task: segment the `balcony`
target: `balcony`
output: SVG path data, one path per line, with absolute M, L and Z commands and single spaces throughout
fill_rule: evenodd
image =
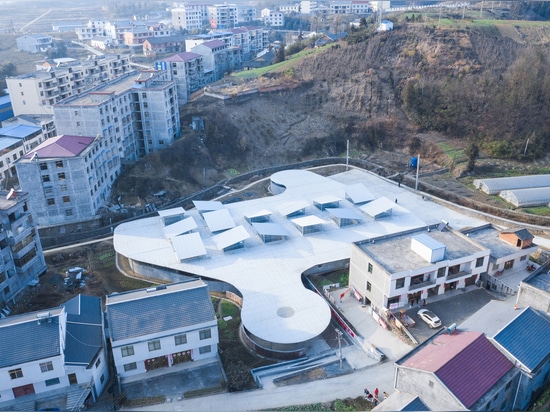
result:
M 464 270 L 453 274 L 448 274 L 446 279 L 448 280 L 452 280 L 466 276 L 471 275 L 472 271 L 470 270 Z
M 409 292 L 410 291 L 421 289 L 428 287 L 433 287 L 435 284 L 435 280 L 428 280 L 430 281 L 418 282 L 412 283 L 409 288 Z

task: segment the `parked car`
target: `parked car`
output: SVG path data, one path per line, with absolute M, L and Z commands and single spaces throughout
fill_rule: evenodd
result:
M 423 321 L 427 323 L 430 328 L 436 328 L 441 327 L 441 320 L 432 312 L 426 309 L 422 309 L 417 312 L 417 314 Z

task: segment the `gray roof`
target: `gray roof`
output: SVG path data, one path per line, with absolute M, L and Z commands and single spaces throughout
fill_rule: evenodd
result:
M 545 317 L 530 307 L 528 307 L 505 327 L 495 335 L 493 339 L 520 362 L 531 371 L 535 370 L 538 366 L 550 356 L 550 321 Z
M 525 189 L 549 186 L 550 178 L 550 174 L 543 175 L 531 175 L 508 177 L 481 179 L 476 179 L 473 183 L 475 187 L 489 194 L 497 194 L 504 190 Z
M 2 347 L 2 356 L 0 356 L 0 368 L 17 365 L 61 355 L 60 354 L 60 333 L 59 316 L 63 310 L 62 308 L 56 308 L 45 311 L 40 311 L 19 315 L 10 316 L 0 320 L 0 340 Z M 43 317 L 45 320 L 38 322 L 39 317 Z
M 79 364 L 88 365 L 93 361 L 103 345 L 102 322 L 101 298 L 81 295 L 78 295 L 64 304 L 67 314 L 66 340 L 65 353 L 65 362 L 69 364 Z
M 176 329 L 191 327 L 215 320 L 215 315 L 206 284 L 201 279 L 188 282 L 184 282 L 133 291 L 125 293 L 114 294 L 107 296 L 106 308 L 110 331 L 112 341 L 124 340 L 157 333 L 166 332 Z

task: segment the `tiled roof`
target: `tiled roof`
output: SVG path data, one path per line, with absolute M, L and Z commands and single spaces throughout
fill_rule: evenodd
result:
M 108 295 L 106 307 L 111 339 L 115 341 L 168 331 L 175 329 L 189 327 L 211 321 L 215 319 L 215 315 L 206 284 L 200 281 L 183 282 L 125 293 Z
M 546 359 L 550 356 L 550 322 L 547 318 L 528 307 L 505 327 L 495 335 L 493 339 L 503 348 L 531 371 L 535 369 Z
M 444 334 L 439 335 L 419 351 L 403 362 L 404 366 L 418 369 L 434 373 L 451 392 L 468 408 L 484 395 L 499 380 L 514 366 L 481 332 L 454 332 L 452 335 Z
M 183 62 L 192 60 L 198 58 L 203 57 L 199 54 L 190 52 L 181 52 L 162 60 L 162 61 L 173 62 Z
M 44 359 L 60 355 L 60 336 L 59 315 L 63 312 L 61 308 L 49 309 L 50 316 L 49 320 L 43 320 L 38 323 L 37 315 L 48 313 L 48 311 L 42 311 L 12 316 L 0 320 L 0 340 L 2 349 L 2 353 L 0 357 L 0 368 L 18 365 L 33 361 Z
M 416 398 L 402 408 L 401 411 L 412 411 L 410 412 L 419 411 L 430 411 L 430 410 L 422 401 L 419 397 L 416 397 Z
M 512 233 L 516 235 L 519 239 L 524 240 L 533 239 L 534 236 L 530 233 L 528 229 L 519 229 L 515 230 L 508 230 L 501 232 L 504 233 Z
M 62 135 L 48 139 L 27 154 L 22 157 L 31 159 L 36 152 L 39 158 L 64 158 L 77 156 L 94 141 L 94 137 L 79 136 L 63 135 Z
M 202 43 L 202 44 L 207 47 L 212 48 L 218 47 L 226 45 L 226 44 L 224 41 L 220 40 L 212 40 Z
M 78 295 L 64 304 L 67 315 L 66 340 L 65 352 L 65 362 L 69 364 L 74 364 L 89 365 L 101 349 L 103 344 L 101 298 L 82 295 Z

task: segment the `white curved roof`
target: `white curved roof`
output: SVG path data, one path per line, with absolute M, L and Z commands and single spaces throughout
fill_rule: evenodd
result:
M 329 325 L 331 314 L 328 304 L 322 297 L 305 288 L 300 277 L 305 270 L 324 263 L 350 258 L 352 242 L 419 227 L 446 219 L 456 228 L 480 225 L 482 221 L 458 214 L 433 202 L 425 202 L 414 192 L 396 185 L 368 172 L 354 169 L 328 178 L 307 171 L 293 170 L 278 172 L 270 178 L 285 189 L 282 194 L 223 205 L 229 210 L 237 225 L 242 225 L 252 236 L 257 231 L 244 218 L 259 210 L 278 211 L 283 204 L 311 203 L 312 199 L 328 194 L 344 199 L 347 185 L 364 182 L 375 195 L 399 198 L 399 204 L 393 203 L 393 216 L 376 221 L 366 219 L 358 224 L 341 228 L 332 222 L 327 222 L 321 232 L 302 236 L 289 219 L 277 213 L 272 213 L 272 223 L 280 225 L 289 234 L 285 241 L 265 244 L 257 235 L 244 240 L 244 248 L 225 252 L 218 250 L 210 232 L 196 208 L 185 212 L 195 218 L 206 255 L 181 262 L 175 257 L 172 247 L 162 231 L 160 217 L 147 218 L 119 225 L 114 231 L 114 247 L 117 252 L 131 259 L 227 282 L 235 286 L 243 295 L 242 321 L 247 330 L 259 338 L 275 343 L 300 343 L 320 335 Z M 326 221 L 330 220 L 330 213 L 310 206 L 308 213 Z M 349 200 L 341 200 L 342 207 L 358 210 Z M 418 217 L 409 211 L 414 210 Z
M 499 196 L 517 207 L 547 206 L 550 202 L 550 187 L 541 187 L 539 188 L 535 188 L 512 190 L 505 190 L 500 192 Z
M 546 174 L 544 175 L 532 175 L 509 177 L 482 179 L 476 179 L 473 183 L 475 187 L 490 195 L 497 194 L 504 190 L 524 189 L 550 186 L 550 174 Z

